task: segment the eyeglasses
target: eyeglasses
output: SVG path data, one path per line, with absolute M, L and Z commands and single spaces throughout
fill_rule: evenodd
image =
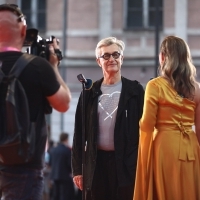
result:
M 104 58 L 105 60 L 109 60 L 111 55 L 112 55 L 112 56 L 114 59 L 118 59 L 119 58 L 121 54 L 119 52 L 115 52 L 111 54 L 107 53 L 103 54 L 105 55 L 99 56 L 99 58 Z
M 0 7 L 0 11 L 5 10 L 13 12 L 18 18 L 17 19 L 18 22 L 22 22 L 24 21 L 25 23 L 25 17 L 19 8 L 18 5 L 14 4 L 1 4 Z

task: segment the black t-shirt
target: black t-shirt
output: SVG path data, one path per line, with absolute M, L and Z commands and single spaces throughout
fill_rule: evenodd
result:
M 22 72 L 19 78 L 25 90 L 27 96 L 30 109 L 30 118 L 33 122 L 36 118 L 39 110 L 41 106 L 41 104 L 46 96 L 50 96 L 56 93 L 58 90 L 60 86 L 56 78 L 55 73 L 52 67 L 48 61 L 43 58 L 39 57 L 38 57 L 31 61 L 28 65 Z M 3 72 L 7 75 L 14 64 L 19 57 L 23 53 L 19 52 L 15 52 L 11 51 L 9 52 L 4 52 L 0 53 L 0 58 L 1 68 Z
M 58 90 L 60 86 L 59 82 L 58 82 L 54 71 L 52 67 L 48 61 L 41 57 L 37 57 L 28 64 L 19 77 L 19 79 L 23 86 L 25 90 L 27 97 L 29 105 L 30 114 L 30 118 L 33 123 L 36 119 L 39 112 L 44 112 L 44 106 L 46 101 L 46 97 L 55 94 Z M 0 66 L 3 72 L 7 75 L 13 66 L 16 61 L 22 54 L 21 52 L 11 51 L 7 52 L 0 52 Z M 42 162 L 44 152 L 45 146 L 46 141 L 39 142 L 45 138 L 37 135 L 37 142 L 41 144 L 40 149 L 37 149 L 38 158 L 34 161 L 29 164 L 26 164 L 27 167 L 41 168 L 43 161 Z M 0 166 L 1 170 L 4 166 Z M 1 89 L 1 83 L 0 86 Z

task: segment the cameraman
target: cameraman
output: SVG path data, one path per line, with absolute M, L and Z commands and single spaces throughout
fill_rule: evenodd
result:
M 44 119 L 46 104 L 50 104 L 55 109 L 60 112 L 64 112 L 68 110 L 71 97 L 69 89 L 61 77 L 58 70 L 58 58 L 54 51 L 55 49 L 59 49 L 59 47 L 55 39 L 54 39 L 52 44 L 50 44 L 50 57 L 49 62 L 45 59 L 38 56 L 30 62 L 26 68 L 22 72 L 19 79 L 23 86 L 28 100 L 31 122 L 36 122 L 38 114 L 42 112 L 42 115 Z M 47 133 L 41 134 L 44 127 L 41 126 L 36 133 L 36 150 L 33 158 L 30 162 L 23 164 L 10 166 L 0 165 L 0 191 L 2 191 L 2 199 L 27 200 L 31 199 L 34 200 L 40 200 L 42 196 L 43 184 L 43 177 L 42 173 L 43 167 L 43 160 L 47 135 Z M 12 4 L 2 4 L 0 7 L 0 69 L 7 75 L 13 66 L 15 62 L 22 54 L 21 50 L 26 36 L 26 22 L 23 14 L 17 6 Z M 0 83 L 0 103 L 1 105 L 5 98 L 5 84 Z

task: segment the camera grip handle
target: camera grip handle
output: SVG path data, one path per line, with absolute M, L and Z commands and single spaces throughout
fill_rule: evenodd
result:
M 62 53 L 60 49 L 54 49 L 55 54 L 56 54 L 59 61 L 61 61 L 63 58 Z

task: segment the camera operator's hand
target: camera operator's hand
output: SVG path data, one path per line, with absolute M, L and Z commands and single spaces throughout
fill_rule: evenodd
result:
M 61 112 L 64 112 L 69 109 L 69 104 L 71 100 L 71 94 L 69 89 L 67 85 L 63 79 L 58 69 L 59 61 L 63 58 L 58 56 L 60 55 L 62 56 L 61 51 L 59 55 L 59 46 L 55 38 L 54 38 L 52 43 L 49 46 L 50 55 L 49 60 L 53 68 L 58 81 L 60 83 L 60 87 L 56 94 L 47 97 L 48 100 L 52 106 L 52 107 Z
M 49 61 L 53 66 L 53 67 L 57 67 L 59 65 L 60 61 L 58 55 L 57 56 L 56 51 L 60 51 L 59 48 L 59 46 L 57 41 L 54 37 L 53 42 L 53 43 L 49 45 L 50 56 Z

